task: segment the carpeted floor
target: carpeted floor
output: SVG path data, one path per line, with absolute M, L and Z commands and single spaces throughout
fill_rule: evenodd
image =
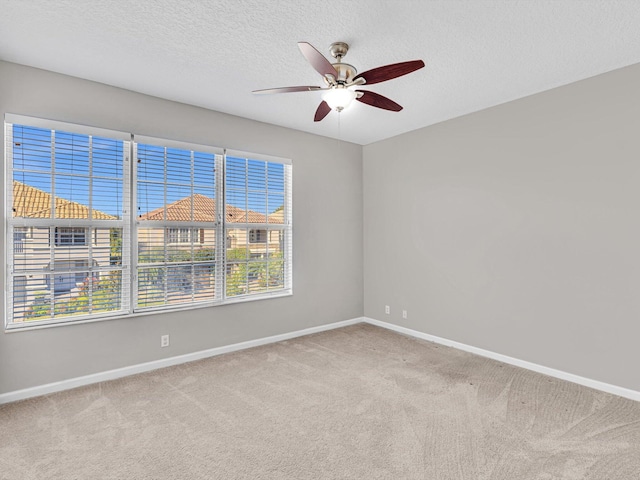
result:
M 107 479 L 339 479 L 518 480 L 535 479 L 636 480 L 640 479 L 640 402 L 631 401 L 459 351 L 403 336 L 371 325 L 362 324 L 33 399 L 0 406 L 0 478 L 13 480 L 30 479 L 98 480 Z

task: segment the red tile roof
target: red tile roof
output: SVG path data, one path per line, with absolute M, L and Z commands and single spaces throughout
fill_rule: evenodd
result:
M 14 180 L 13 185 L 13 217 L 34 218 L 51 218 L 51 194 L 37 188 Z M 79 203 L 55 196 L 55 218 L 62 219 L 88 219 L 90 210 L 88 207 Z M 102 220 L 116 220 L 116 217 L 94 209 L 91 210 L 93 219 Z
M 15 217 L 32 218 L 51 218 L 51 194 L 21 182 L 14 181 L 13 194 L 13 211 Z M 166 208 L 168 221 L 192 221 L 191 216 L 192 204 L 193 202 L 193 222 L 215 222 L 215 199 L 199 194 L 190 197 L 186 197 L 170 204 Z M 243 209 L 227 204 L 226 209 L 226 223 L 261 223 L 284 224 L 284 217 L 282 209 L 267 216 L 258 212 Z M 87 206 L 55 196 L 55 217 L 62 219 L 88 219 L 90 210 Z M 138 217 L 142 220 L 164 220 L 164 207 L 161 207 Z M 118 217 L 93 209 L 91 218 L 99 220 L 114 220 Z
M 211 222 L 215 221 L 215 200 L 209 197 L 199 194 L 198 194 L 178 200 L 166 206 L 167 221 L 191 221 L 191 212 L 193 203 L 193 221 L 198 222 Z M 226 223 L 283 223 L 283 215 L 277 212 L 268 216 L 251 210 L 246 210 L 227 204 L 226 209 Z M 160 207 L 140 216 L 139 219 L 144 220 L 165 220 L 164 215 L 164 207 Z

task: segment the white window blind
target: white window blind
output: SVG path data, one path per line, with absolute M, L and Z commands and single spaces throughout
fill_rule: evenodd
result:
M 130 143 L 124 134 L 97 129 L 77 128 L 84 133 L 74 132 L 76 126 L 17 117 L 5 123 L 5 154 L 7 173 L 7 220 L 8 298 L 7 319 L 9 324 L 65 322 L 129 311 L 128 239 L 129 233 L 129 194 L 128 159 Z
M 222 288 L 216 266 L 221 264 L 220 239 L 219 172 L 222 168 L 222 151 L 202 146 L 195 146 L 149 138 L 136 137 L 134 148 L 137 168 L 137 217 L 136 221 L 137 241 L 137 268 L 136 309 L 141 310 L 213 301 L 219 298 L 219 293 Z
M 268 157 L 260 157 L 240 152 L 228 151 L 225 158 L 225 237 L 226 241 L 225 294 L 228 299 L 290 291 L 292 283 L 291 266 L 292 253 L 291 248 L 291 165 Z
M 7 190 L 6 219 L 7 271 L 7 328 L 15 328 L 105 318 L 142 312 L 243 301 L 292 294 L 292 168 L 289 160 L 155 138 L 136 136 L 132 134 L 13 115 L 5 115 L 5 147 Z

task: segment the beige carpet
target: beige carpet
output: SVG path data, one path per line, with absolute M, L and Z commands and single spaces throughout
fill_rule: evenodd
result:
M 540 479 L 635 480 L 640 479 L 640 403 L 596 391 L 368 325 L 362 324 L 34 399 L 0 406 L 0 479 L 161 479 L 428 479 L 511 480 Z

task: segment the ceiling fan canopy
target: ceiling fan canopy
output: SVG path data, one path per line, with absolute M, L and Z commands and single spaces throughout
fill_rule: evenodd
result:
M 309 91 L 324 91 L 323 98 L 315 113 L 314 121 L 321 121 L 333 110 L 340 112 L 349 106 L 353 100 L 375 107 L 396 112 L 400 111 L 403 107 L 391 100 L 372 91 L 355 89 L 356 87 L 384 82 L 413 72 L 425 66 L 423 60 L 416 60 L 392 64 L 379 67 L 358 74 L 355 67 L 342 61 L 350 46 L 343 42 L 336 42 L 330 45 L 330 53 L 336 60 L 333 64 L 314 47 L 307 42 L 299 42 L 298 47 L 311 66 L 322 76 L 325 86 L 297 86 L 266 89 L 253 91 L 254 94 L 262 94 L 285 93 Z

